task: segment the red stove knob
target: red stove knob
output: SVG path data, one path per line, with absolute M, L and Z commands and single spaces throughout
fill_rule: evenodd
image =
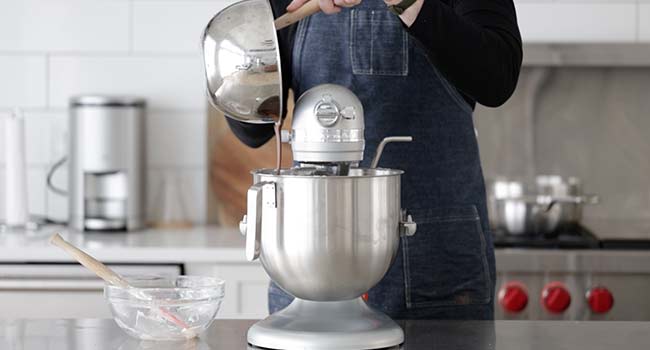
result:
M 586 294 L 586 297 L 590 308 L 593 313 L 605 313 L 611 310 L 614 303 L 614 299 L 612 294 L 607 288 L 600 286 L 591 288 Z
M 516 281 L 510 281 L 505 284 L 499 291 L 498 296 L 499 303 L 505 311 L 513 313 L 517 313 L 522 311 L 527 306 L 528 300 L 528 294 L 525 286 L 522 282 Z
M 555 281 L 548 284 L 543 288 L 541 296 L 541 301 L 542 305 L 546 308 L 546 310 L 552 313 L 561 313 L 565 311 L 569 306 L 571 302 L 571 296 L 565 285 L 562 282 Z

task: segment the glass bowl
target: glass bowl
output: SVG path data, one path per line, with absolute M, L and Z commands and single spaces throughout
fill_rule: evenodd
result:
M 130 283 L 130 289 L 113 285 L 105 285 L 104 294 L 107 300 L 116 323 L 127 333 L 136 338 L 144 340 L 181 340 L 193 338 L 208 328 L 215 317 L 220 307 L 224 296 L 225 282 L 217 278 L 196 276 L 180 276 L 172 277 L 150 276 L 128 276 L 124 278 Z

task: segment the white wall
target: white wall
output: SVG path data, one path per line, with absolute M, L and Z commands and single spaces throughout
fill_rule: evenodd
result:
M 155 199 L 163 178 L 178 177 L 187 192 L 190 218 L 199 223 L 205 219 L 205 194 L 207 190 L 206 139 L 206 103 L 199 41 L 202 29 L 213 15 L 232 0 L 0 0 L 0 117 L 6 116 L 14 106 L 25 110 L 30 212 L 34 214 L 47 215 L 57 219 L 65 219 L 67 211 L 66 199 L 46 190 L 45 179 L 48 168 L 64 154 L 67 134 L 67 102 L 70 96 L 84 93 L 133 94 L 148 99 L 148 129 L 147 134 L 149 212 L 155 212 Z M 4 145 L 0 143 L 0 184 L 4 177 Z M 63 170 L 55 178 L 55 184 L 66 187 L 66 174 Z M 4 215 L 4 200 L 0 200 L 0 221 Z M 0 199 L 3 199 L 4 186 L 0 186 Z M 0 135 L 4 135 L 3 126 L 0 122 Z

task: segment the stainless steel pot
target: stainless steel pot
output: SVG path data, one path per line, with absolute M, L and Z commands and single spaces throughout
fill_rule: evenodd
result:
M 583 199 L 583 201 L 572 202 L 568 201 L 561 202 L 557 204 L 560 208 L 560 225 L 572 225 L 579 224 L 582 219 L 583 209 L 583 203 L 595 204 L 600 199 L 596 196 L 591 196 L 583 197 L 582 183 L 580 179 L 576 177 L 569 177 L 565 178 L 557 175 L 540 175 L 536 177 L 536 183 L 537 193 L 544 195 L 548 195 L 553 197 L 568 198 L 578 197 Z
M 240 227 L 247 237 L 247 258 L 252 261 L 259 256 L 266 271 L 279 286 L 298 298 L 317 301 L 329 301 L 353 299 L 360 296 L 380 281 L 392 263 L 398 249 L 400 234 L 410 235 L 415 232 L 415 225 L 400 209 L 400 182 L 401 170 L 352 168 L 347 176 L 313 176 L 304 169 L 285 169 L 278 176 L 273 168 L 253 171 L 254 183 L 248 194 L 248 212 Z
M 493 181 L 490 192 L 490 218 L 493 228 L 504 230 L 509 234 L 518 235 L 535 235 L 539 234 L 550 235 L 560 228 L 579 224 L 582 217 L 583 204 L 595 204 L 599 202 L 599 197 L 595 195 L 583 195 L 580 180 L 576 178 L 564 178 L 553 175 L 543 175 L 537 177 L 534 189 L 527 189 L 523 182 L 504 179 Z

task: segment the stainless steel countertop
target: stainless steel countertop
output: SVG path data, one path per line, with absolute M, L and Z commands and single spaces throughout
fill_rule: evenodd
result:
M 410 350 L 451 349 L 473 350 L 496 349 L 502 350 L 515 349 L 571 349 L 575 350 L 622 349 L 647 349 L 650 342 L 650 322 L 577 322 L 555 321 L 400 321 L 406 333 L 406 341 L 402 348 Z M 80 319 L 78 320 L 0 320 L 0 349 L 33 350 L 47 349 L 51 350 L 86 349 L 101 350 L 110 349 L 128 350 L 132 349 L 181 350 L 199 349 L 226 350 L 249 349 L 245 339 L 246 330 L 255 320 L 217 320 L 198 340 L 180 343 L 141 342 L 127 336 L 109 319 Z

